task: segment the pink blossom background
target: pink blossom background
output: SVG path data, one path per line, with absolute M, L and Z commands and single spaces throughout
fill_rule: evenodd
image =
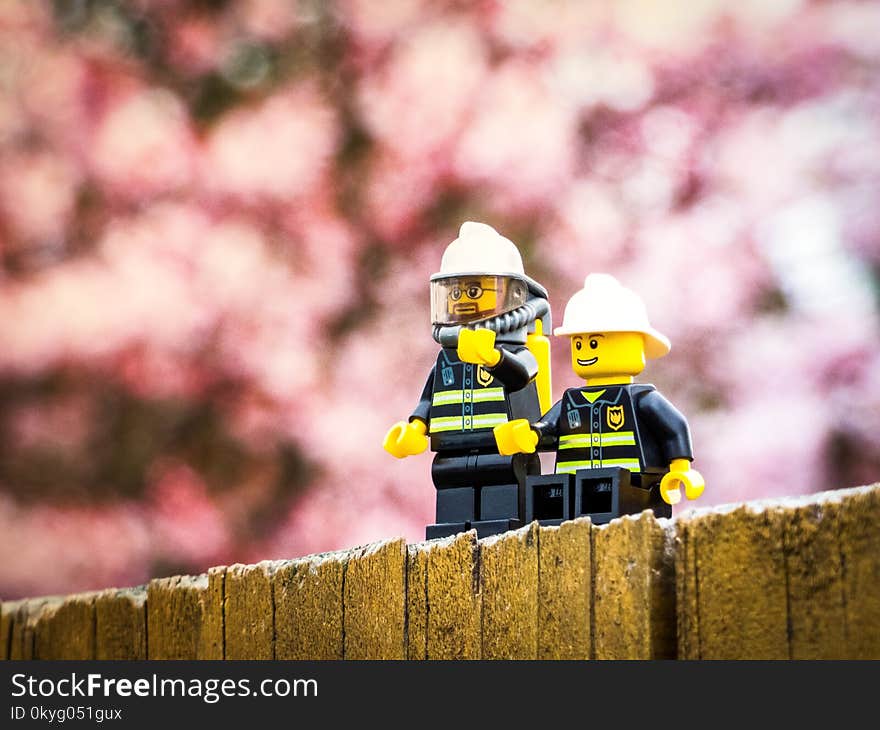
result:
M 878 334 L 880 266 L 880 4 L 868 2 L 669 0 L 459 2 L 335 0 L 189 0 L 38 2 L 3 0 L 0 17 L 0 597 L 122 586 L 224 563 L 297 556 L 399 535 L 416 542 L 434 516 L 429 454 L 395 461 L 379 446 L 387 426 L 411 412 L 437 351 L 430 334 L 427 280 L 463 220 L 486 221 L 519 244 L 528 272 L 549 288 L 556 321 L 588 271 L 608 271 L 644 296 L 654 325 L 673 339 L 673 352 L 644 372 L 691 420 L 698 467 L 709 485 L 698 506 L 851 486 L 880 479 L 880 340 Z M 554 341 L 554 396 L 576 383 L 563 341 Z

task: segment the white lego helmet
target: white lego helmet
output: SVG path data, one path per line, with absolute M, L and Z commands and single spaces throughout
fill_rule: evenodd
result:
M 587 276 L 583 288 L 574 294 L 566 305 L 562 325 L 554 330 L 554 334 L 559 336 L 608 332 L 639 332 L 645 336 L 645 354 L 648 359 L 659 358 L 668 353 L 671 347 L 669 339 L 650 325 L 644 303 L 636 293 L 620 284 L 614 277 L 608 274 L 595 273 Z
M 440 271 L 431 276 L 431 304 L 432 322 L 436 325 L 457 325 L 488 319 L 521 307 L 527 301 L 529 289 L 546 297 L 546 290 L 525 275 L 521 256 L 516 246 L 489 225 L 469 221 L 462 224 L 458 237 L 448 245 L 441 259 Z M 482 297 L 487 291 L 491 295 Z
M 479 274 L 491 274 L 524 278 L 524 269 L 520 254 L 513 242 L 501 235 L 493 228 L 486 224 L 469 221 L 461 225 L 458 237 L 448 245 L 441 259 L 440 271 L 432 276 L 432 280 L 444 277 Z

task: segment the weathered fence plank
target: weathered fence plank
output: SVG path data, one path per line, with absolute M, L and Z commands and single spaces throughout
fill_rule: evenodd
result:
M 399 538 L 373 544 L 354 551 L 348 561 L 344 578 L 343 653 L 345 659 L 404 659 L 406 655 L 405 625 L 407 548 L 404 540 Z
M 880 486 L 876 485 L 847 491 L 843 496 L 839 515 L 841 556 L 842 560 L 846 635 L 847 659 L 880 659 Z
M 36 628 L 44 606 L 62 601 L 61 597 L 39 597 L 18 602 L 12 621 L 9 648 L 9 659 L 16 660 L 30 660 L 35 659 L 35 644 Z
M 284 562 L 277 567 L 274 574 L 275 618 L 275 655 L 277 659 L 316 660 L 343 659 L 343 584 L 349 552 L 335 552 Z
M 6 660 L 10 659 L 13 625 L 16 616 L 19 610 L 21 601 L 5 601 L 0 603 L 0 660 Z
M 480 584 L 482 596 L 482 659 L 536 659 L 538 643 L 537 630 L 538 604 L 538 549 L 539 533 L 537 522 L 518 530 L 480 540 Z
M 235 564 L 227 568 L 225 578 L 224 622 L 225 628 L 225 658 L 246 660 L 275 659 L 275 611 L 272 580 L 275 564 L 266 561 L 255 565 Z
M 150 581 L 147 590 L 148 647 L 147 652 L 149 659 L 214 659 L 223 658 L 223 634 L 217 630 L 222 626 L 222 618 L 217 617 L 223 610 L 221 572 L 196 576 L 177 576 Z
M 846 659 L 846 622 L 842 562 L 839 535 L 839 502 L 826 500 L 822 502 L 793 507 L 786 512 L 784 523 L 784 548 L 786 581 L 788 596 L 789 652 L 791 659 Z
M 685 660 L 695 660 L 700 658 L 698 597 L 696 583 L 696 547 L 691 524 L 688 520 L 680 520 L 676 522 L 675 551 L 676 613 L 677 648 L 677 658 Z
M 675 607 L 673 534 L 669 521 L 658 521 L 650 511 L 634 516 L 627 516 L 593 529 L 593 620 L 592 631 L 594 656 L 598 659 L 662 659 L 675 657 Z
M 679 606 L 679 612 L 696 609 L 697 644 L 700 659 L 789 659 L 787 592 L 783 543 L 785 510 L 773 505 L 744 505 L 732 509 L 696 514 L 686 519 L 688 549 L 694 556 L 689 561 L 695 577 L 685 576 L 683 580 L 695 582 L 696 603 Z
M 407 584 L 408 594 L 408 657 L 440 660 L 459 659 L 479 659 L 481 655 L 481 599 L 479 587 L 479 547 L 475 532 L 470 531 L 452 537 L 411 546 Z
M 130 589 L 109 589 L 98 594 L 95 599 L 95 658 L 102 660 L 141 660 L 147 658 L 146 631 L 146 602 L 147 594 L 144 586 Z
M 591 525 L 589 519 L 581 518 L 557 527 L 541 527 L 539 533 L 538 603 L 538 659 L 590 659 L 592 645 L 591 626 L 591 575 Z
M 428 629 L 427 625 L 428 609 L 427 580 L 429 554 L 433 543 L 426 542 L 407 545 L 406 608 L 406 625 L 405 629 L 406 645 L 406 659 L 411 660 L 428 660 Z
M 47 601 L 42 607 L 36 619 L 34 635 L 34 659 L 84 660 L 95 659 L 95 594 L 89 593 L 70 596 L 66 598 Z

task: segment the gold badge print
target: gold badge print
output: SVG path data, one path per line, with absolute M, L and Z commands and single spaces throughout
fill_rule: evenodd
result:
M 481 366 L 478 366 L 477 371 L 477 381 L 480 385 L 485 386 L 489 385 L 493 379 L 493 375 L 487 371 Z
M 624 424 L 624 411 L 623 406 L 609 406 L 606 410 L 606 415 L 607 425 L 613 430 L 618 431 Z

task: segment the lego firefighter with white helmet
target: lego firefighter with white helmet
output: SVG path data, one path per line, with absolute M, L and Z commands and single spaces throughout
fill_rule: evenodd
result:
M 705 487 L 703 477 L 690 466 L 693 458 L 689 427 L 683 415 L 651 385 L 634 383 L 634 377 L 643 371 L 647 360 L 662 357 L 670 351 L 670 341 L 650 325 L 642 299 L 607 273 L 587 275 L 583 288 L 574 294 L 565 308 L 563 323 L 553 334 L 570 338 L 572 369 L 586 384 L 569 390 L 538 422 L 510 421 L 495 428 L 497 446 L 501 454 L 532 453 L 537 449 L 556 450 L 555 474 L 532 479 L 527 488 L 526 520 L 547 518 L 549 524 L 588 513 L 597 523 L 650 507 L 660 516 L 671 516 L 671 505 L 681 500 L 681 486 L 689 500 L 699 497 Z
M 551 328 L 546 289 L 526 275 L 517 246 L 486 224 L 466 221 L 443 255 L 439 272 L 431 276 L 431 309 L 433 336 L 441 348 L 417 405 L 408 420 L 394 424 L 385 437 L 383 448 L 397 458 L 418 454 L 430 446 L 435 453 L 431 476 L 437 492 L 436 522 L 425 530 L 428 539 L 450 535 L 472 528 L 482 537 L 519 527 L 525 475 L 541 472 L 537 454 L 498 454 L 492 428 L 517 418 L 535 422 L 550 404 L 549 343 L 543 333 Z

